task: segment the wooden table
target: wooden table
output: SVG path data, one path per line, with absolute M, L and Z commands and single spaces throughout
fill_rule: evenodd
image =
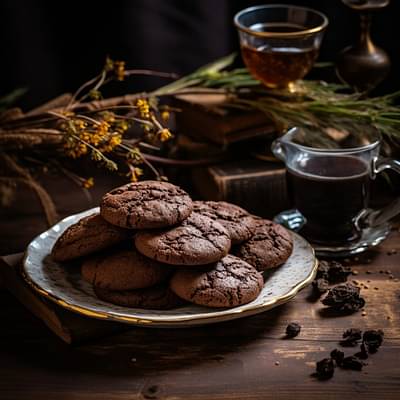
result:
M 332 316 L 320 303 L 310 298 L 311 288 L 307 288 L 289 303 L 263 314 L 221 324 L 189 329 L 155 329 L 135 328 L 123 333 L 81 345 L 70 346 L 62 342 L 47 329 L 41 321 L 34 317 L 4 289 L 0 289 L 1 308 L 0 393 L 0 400 L 37 399 L 108 399 L 176 399 L 241 399 L 398 399 L 400 395 L 400 281 L 400 233 L 396 229 L 379 248 L 351 262 L 358 275 L 350 277 L 369 286 L 361 291 L 366 300 L 365 315 L 359 312 L 350 316 Z M 316 361 L 328 356 L 331 350 L 337 347 L 343 331 L 351 326 L 363 329 L 383 329 L 385 333 L 383 346 L 367 360 L 368 364 L 361 372 L 337 369 L 333 378 L 326 381 L 319 381 L 312 377 Z M 286 324 L 296 320 L 303 326 L 300 335 L 294 339 L 284 339 Z M 26 235 L 15 231 L 8 237 L 10 249 L 25 244 Z M 343 348 L 347 356 L 356 352 L 357 348 Z M 7 237 L 3 237 L 2 243 L 7 245 Z M 389 269 L 394 275 L 394 279 L 387 273 Z

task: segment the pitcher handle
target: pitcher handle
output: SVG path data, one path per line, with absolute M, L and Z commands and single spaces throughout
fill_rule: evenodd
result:
M 280 139 L 275 139 L 277 140 L 274 140 L 271 146 L 271 149 L 275 157 L 285 162 L 286 160 L 286 156 L 284 148 Z
M 382 208 L 377 210 L 369 209 L 363 211 L 358 217 L 356 223 L 357 226 L 363 226 L 374 227 L 382 224 L 387 222 L 400 213 L 400 198 L 397 198 L 388 205 Z M 389 169 L 394 171 L 400 174 L 400 161 L 392 159 L 381 157 L 375 157 L 372 162 L 372 171 L 373 177 L 377 174 L 385 170 Z

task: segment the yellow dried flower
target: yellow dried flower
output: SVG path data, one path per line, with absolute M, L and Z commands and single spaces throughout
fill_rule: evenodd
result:
M 114 72 L 118 81 L 123 81 L 125 77 L 125 62 L 123 61 L 114 61 Z
M 164 128 L 157 132 L 157 135 L 160 141 L 163 142 L 164 142 L 170 139 L 172 136 L 172 135 L 168 128 Z
M 135 167 L 133 168 L 131 168 L 130 177 L 131 182 L 137 182 L 139 177 L 139 176 L 143 175 L 143 170 L 141 168 Z
M 96 124 L 96 133 L 101 136 L 103 136 L 107 134 L 110 127 L 110 125 L 109 123 L 105 121 L 101 121 L 97 126 Z
M 94 186 L 94 179 L 93 177 L 89 177 L 89 178 L 85 180 L 82 182 L 82 186 L 87 189 L 88 189 Z
M 114 68 L 114 61 L 108 56 L 107 55 L 105 64 L 104 69 L 107 73 L 108 72 L 112 71 Z
M 138 108 L 139 116 L 143 119 L 149 119 L 150 117 L 150 107 L 148 101 L 144 99 L 138 99 L 136 103 L 136 105 Z
M 98 146 L 102 139 L 102 138 L 99 134 L 95 133 L 96 134 L 92 134 L 90 138 L 90 143 L 95 146 Z
M 92 136 L 89 132 L 85 131 L 81 131 L 79 135 L 80 139 L 81 139 L 86 142 L 91 142 L 91 138 Z
M 121 135 L 114 135 L 110 137 L 106 143 L 104 143 L 100 148 L 99 146 L 99 150 L 105 153 L 113 151 L 115 147 L 122 143 L 122 139 Z
M 79 129 L 83 129 L 87 127 L 87 123 L 84 121 L 80 119 L 74 119 L 73 121 L 75 128 L 79 130 Z
M 98 90 L 91 89 L 89 93 L 89 97 L 93 100 L 100 100 L 102 97 L 102 95 L 100 91 Z
M 170 116 L 170 115 L 169 111 L 166 110 L 161 113 L 161 117 L 166 123 L 169 120 Z
M 67 140 L 64 144 L 64 148 L 66 153 L 69 157 L 75 158 L 79 158 L 83 155 L 87 154 L 88 149 L 86 145 L 87 144 L 82 143 L 78 140 L 76 140 L 73 138 L 68 138 L 71 140 Z
M 126 120 L 122 120 L 120 121 L 119 121 L 115 128 L 118 132 L 123 133 L 127 130 L 129 129 L 129 124 Z
M 102 119 L 108 123 L 113 123 L 115 120 L 115 115 L 114 113 L 109 111 L 106 111 L 101 114 Z
M 112 136 L 109 142 L 110 145 L 114 147 L 120 144 L 121 144 L 122 141 L 122 137 L 119 135 L 116 135 Z

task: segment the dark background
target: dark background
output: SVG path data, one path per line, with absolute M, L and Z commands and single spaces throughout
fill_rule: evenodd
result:
M 27 109 L 66 91 L 73 91 L 82 83 L 95 75 L 101 69 L 107 54 L 113 58 L 125 60 L 129 68 L 147 68 L 185 74 L 208 62 L 238 49 L 238 39 L 232 23 L 233 14 L 247 6 L 263 3 L 259 1 L 229 0 L 148 0 L 80 1 L 72 0 L 64 2 L 41 0 L 2 0 L 0 4 L 1 59 L 0 96 L 17 87 L 25 87 L 29 90 L 22 100 L 22 105 Z M 358 31 L 358 21 L 354 13 L 338 0 L 293 0 L 285 3 L 309 6 L 324 12 L 331 21 L 323 43 L 320 57 L 320 61 L 333 61 L 340 50 L 354 41 Z M 400 6 L 399 1 L 392 1 L 388 8 L 377 12 L 373 22 L 372 36 L 376 44 L 384 48 L 392 59 L 392 69 L 388 78 L 376 92 L 380 94 L 400 89 Z M 149 89 L 165 82 L 158 79 L 135 77 L 122 87 L 124 91 L 134 92 Z M 117 94 L 120 89 L 113 87 L 110 94 Z

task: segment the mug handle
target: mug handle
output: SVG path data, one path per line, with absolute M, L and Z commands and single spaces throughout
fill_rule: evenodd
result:
M 381 209 L 377 210 L 369 209 L 363 210 L 357 218 L 356 223 L 357 227 L 375 227 L 387 222 L 394 217 L 400 214 L 400 197 Z M 394 171 L 400 174 L 400 161 L 392 159 L 381 157 L 375 157 L 372 161 L 372 176 L 373 178 L 379 173 L 385 170 L 389 169 Z

